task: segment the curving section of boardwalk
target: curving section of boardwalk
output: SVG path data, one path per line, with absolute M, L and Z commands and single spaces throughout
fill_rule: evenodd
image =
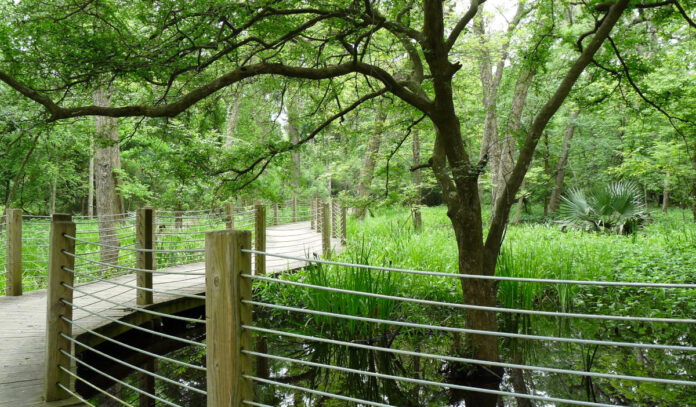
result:
M 54 403 L 42 403 L 45 348 L 46 290 L 39 290 L 17 297 L 0 297 L 0 313 L 3 323 L 0 329 L 0 407 L 43 406 L 62 407 L 83 405 L 75 401 L 65 401 Z M 107 336 L 122 334 L 125 328 L 120 324 L 114 323 L 107 318 L 130 321 L 137 325 L 144 322 L 143 313 L 135 313 L 128 307 L 136 305 L 136 290 L 129 286 L 135 286 L 135 275 L 125 275 L 106 281 L 96 281 L 77 286 L 74 295 L 74 321 L 86 329 L 99 332 Z M 158 274 L 153 277 L 153 286 L 158 291 L 154 295 L 154 304 L 148 308 L 166 313 L 177 312 L 187 307 L 200 306 L 204 301 L 200 297 L 205 291 L 205 263 L 194 263 L 170 268 L 166 270 L 182 274 Z M 322 252 L 321 234 L 311 229 L 309 221 L 267 227 L 267 251 L 299 257 L 311 257 Z M 304 262 L 277 258 L 267 260 L 267 273 L 298 269 L 305 266 Z M 342 250 L 339 239 L 331 239 L 331 245 L 334 253 Z M 72 335 L 77 338 L 86 332 L 76 327 Z M 98 338 L 90 334 L 93 344 Z M 184 297 L 178 294 L 189 294 L 193 297 Z M 98 316 L 92 313 L 98 313 L 106 317 Z M 177 294 L 167 294 L 162 292 L 172 292 Z

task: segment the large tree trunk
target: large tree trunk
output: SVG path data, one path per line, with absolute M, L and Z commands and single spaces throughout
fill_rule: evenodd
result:
M 231 95 L 233 101 L 226 101 L 226 121 L 224 143 L 224 147 L 227 149 L 231 148 L 233 144 L 235 134 L 237 129 L 238 117 L 241 100 L 241 92 L 239 89 Z
M 576 121 L 579 114 L 577 110 L 571 111 L 570 121 L 565 129 L 561 153 L 559 156 L 558 164 L 553 188 L 551 194 L 549 205 L 549 209 L 553 212 L 557 211 L 560 205 L 560 196 L 562 194 L 566 167 L 568 162 L 569 153 L 573 136 L 576 128 Z
M 94 138 L 92 134 L 90 134 L 89 159 L 88 187 L 87 212 L 87 216 L 91 219 L 94 215 Z
M 665 176 L 664 183 L 663 195 L 662 210 L 663 213 L 667 213 L 667 212 L 669 205 L 669 200 L 670 188 L 669 183 L 670 173 L 671 172 L 667 171 Z
M 370 189 L 374 174 L 374 170 L 377 160 L 382 137 L 383 129 L 386 118 L 386 113 L 381 103 L 378 108 L 375 129 L 373 135 L 369 138 L 366 150 L 357 191 L 358 196 L 361 201 L 356 209 L 356 216 L 359 220 L 364 218 L 368 202 Z
M 413 176 L 412 180 L 414 185 L 415 190 L 414 207 L 412 212 L 414 229 L 417 233 L 422 230 L 422 217 L 420 209 L 421 201 L 421 176 L 420 169 L 413 170 Z M 414 167 L 420 165 L 421 155 L 421 151 L 419 133 L 417 129 L 414 129 L 412 136 L 412 162 Z
M 122 197 L 118 194 L 117 189 L 119 182 L 116 172 L 120 169 L 120 156 L 118 126 L 117 119 L 95 115 L 96 150 L 95 155 L 95 188 L 100 242 L 104 245 L 100 249 L 100 262 L 107 264 L 118 264 L 120 242 L 115 230 L 123 210 Z M 110 106 L 110 96 L 105 89 L 100 88 L 94 92 L 93 99 L 96 106 Z

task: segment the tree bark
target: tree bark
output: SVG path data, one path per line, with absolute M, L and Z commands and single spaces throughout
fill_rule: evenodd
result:
M 563 140 L 561 153 L 559 157 L 554 183 L 549 203 L 549 209 L 553 212 L 557 211 L 560 205 L 560 199 L 563 189 L 565 170 L 567 165 L 571 143 L 576 127 L 576 121 L 579 114 L 577 110 L 571 111 L 570 121 L 566 127 Z
M 414 229 L 417 233 L 422 230 L 422 217 L 420 209 L 421 201 L 421 176 L 420 169 L 413 170 L 413 176 L 412 180 L 414 185 L 415 192 L 414 207 L 412 212 Z M 421 155 L 421 151 L 419 133 L 417 129 L 414 129 L 412 135 L 412 162 L 414 166 L 420 165 Z
M 521 216 L 521 209 L 524 203 L 525 180 L 524 179 L 520 188 L 520 195 L 517 202 L 516 212 L 515 217 L 513 223 L 518 226 Z
M 288 134 L 290 140 L 293 144 L 297 144 L 300 140 L 299 129 L 299 113 L 297 107 L 297 103 L 300 103 L 299 98 L 295 98 L 287 108 L 288 121 L 286 127 L 286 131 Z M 292 181 L 295 187 L 295 190 L 299 190 L 301 175 L 301 157 L 298 149 L 293 149 L 291 152 L 291 158 L 293 163 L 292 176 Z
M 119 221 L 118 216 L 123 213 L 122 200 L 116 189 L 119 183 L 116 171 L 120 170 L 120 156 L 118 126 L 117 119 L 100 116 L 95 116 L 96 149 L 95 154 L 95 188 L 100 242 L 106 246 L 100 246 L 100 262 L 107 264 L 118 264 L 120 241 L 114 229 Z M 105 88 L 98 88 L 93 95 L 93 99 L 96 106 L 110 106 L 110 96 Z M 107 270 L 103 267 L 101 271 Z
M 87 211 L 87 216 L 91 219 L 94 215 L 94 151 L 94 136 L 90 133 L 89 159 L 88 182 L 88 188 Z
M 663 213 L 667 213 L 669 205 L 669 201 L 670 187 L 669 183 L 670 173 L 671 172 L 667 171 L 664 180 L 663 194 L 662 211 Z
M 241 100 L 241 91 L 238 89 L 237 91 L 232 93 L 232 101 L 226 101 L 226 120 L 225 131 L 224 146 L 227 150 L 232 147 L 234 141 L 234 137 L 237 129 L 238 117 Z
M 514 167 L 516 151 L 517 141 L 521 126 L 521 120 L 528 92 L 535 74 L 535 69 L 524 69 L 518 76 L 510 108 L 508 116 L 508 121 L 504 138 L 502 142 L 501 155 L 498 161 L 498 166 L 496 179 L 497 185 L 495 196 L 499 194 L 502 188 L 505 188 Z
M 57 175 L 54 175 L 53 180 L 52 178 L 51 192 L 49 204 L 49 213 L 51 214 L 55 213 L 56 205 L 57 182 Z
M 360 177 L 360 181 L 357 188 L 357 192 L 360 202 L 356 209 L 355 215 L 359 220 L 364 218 L 369 198 L 369 193 L 374 174 L 374 170 L 377 160 L 382 137 L 383 129 L 386 118 L 386 112 L 381 102 L 377 112 L 375 129 L 373 135 L 369 138 L 366 150 Z

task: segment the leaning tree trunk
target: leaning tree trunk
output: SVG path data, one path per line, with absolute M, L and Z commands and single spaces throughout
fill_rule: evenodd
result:
M 503 140 L 498 163 L 496 182 L 497 184 L 496 191 L 493 195 L 494 197 L 500 194 L 506 185 L 514 167 L 518 134 L 520 132 L 522 115 L 526 101 L 527 95 L 535 73 L 535 69 L 524 69 L 518 76 L 508 116 L 508 122 L 506 128 L 505 136 Z M 495 204 L 495 200 L 491 203 Z
M 358 197 L 361 201 L 356 209 L 356 218 L 363 219 L 365 215 L 369 193 L 374 173 L 374 169 L 376 164 L 382 137 L 384 122 L 386 119 L 386 112 L 381 104 L 377 113 L 376 126 L 374 133 L 369 139 L 360 176 L 360 181 L 357 190 Z
M 118 181 L 116 172 L 120 169 L 120 156 L 118 126 L 117 119 L 95 115 L 95 130 L 97 147 L 95 153 L 95 186 L 99 233 L 99 240 L 103 245 L 100 249 L 100 261 L 105 264 L 118 264 L 120 242 L 115 230 L 118 224 L 120 215 L 123 211 L 121 196 L 117 192 Z M 94 92 L 93 99 L 96 106 L 110 106 L 110 97 L 106 90 L 100 88 Z M 107 269 L 102 267 L 101 272 Z
M 565 130 L 561 153 L 559 159 L 554 183 L 549 204 L 549 209 L 553 212 L 557 211 L 560 205 L 560 198 L 563 188 L 565 174 L 565 170 L 567 165 L 571 143 L 576 127 L 576 121 L 579 114 L 579 111 L 571 111 L 570 121 Z

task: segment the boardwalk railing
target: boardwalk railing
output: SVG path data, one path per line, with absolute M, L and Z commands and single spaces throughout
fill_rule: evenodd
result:
M 241 287 L 241 294 L 231 296 L 232 307 L 242 311 L 244 316 L 236 320 L 230 335 L 243 339 L 226 360 L 234 369 L 232 376 L 241 389 L 251 389 L 251 382 L 274 389 L 282 389 L 361 405 L 391 406 L 382 399 L 367 400 L 335 393 L 328 389 L 304 387 L 273 379 L 252 370 L 250 358 L 352 375 L 420 386 L 534 400 L 546 405 L 616 406 L 622 405 L 555 397 L 547 392 L 526 393 L 429 380 L 404 374 L 389 374 L 372 369 L 363 370 L 331 363 L 319 363 L 311 358 L 293 357 L 252 350 L 250 340 L 253 332 L 257 340 L 276 339 L 283 341 L 299 340 L 306 347 L 314 343 L 434 360 L 493 368 L 513 369 L 560 376 L 568 379 L 618 381 L 630 386 L 649 384 L 664 386 L 665 392 L 676 387 L 696 390 L 696 379 L 693 371 L 682 378 L 679 367 L 667 373 L 649 369 L 650 375 L 642 376 L 621 372 L 621 366 L 606 372 L 481 360 L 444 354 L 429 353 L 387 346 L 375 346 L 369 342 L 317 335 L 317 329 L 308 329 L 307 333 L 298 332 L 298 327 L 310 325 L 311 321 L 328 320 L 392 327 L 404 334 L 426 332 L 428 337 L 438 333 L 485 336 L 526 341 L 597 347 L 608 349 L 631 349 L 663 352 L 668 355 L 682 355 L 686 358 L 696 357 L 696 346 L 691 343 L 632 342 L 580 337 L 552 336 L 513 332 L 476 330 L 449 324 L 445 321 L 413 322 L 408 319 L 395 319 L 347 312 L 337 305 L 340 297 L 356 297 L 381 302 L 375 309 L 391 304 L 416 304 L 423 307 L 435 307 L 466 311 L 478 311 L 571 320 L 598 320 L 621 324 L 652 324 L 660 327 L 664 325 L 693 328 L 696 321 L 693 316 L 681 317 L 662 317 L 545 311 L 541 310 L 484 306 L 438 301 L 404 295 L 386 294 L 304 282 L 279 274 L 272 277 L 248 273 L 246 267 L 233 262 L 231 287 Z M 557 285 L 581 287 L 586 286 L 600 289 L 677 290 L 695 290 L 696 284 L 680 284 L 613 281 L 609 282 L 468 275 L 347 263 L 318 258 L 299 257 L 244 248 L 239 245 L 228 245 L 229 250 L 242 252 L 229 254 L 230 258 L 245 259 L 250 255 L 304 262 L 320 267 L 331 267 L 331 273 L 346 273 L 352 270 L 363 270 L 374 274 L 376 279 L 377 273 L 434 279 L 443 279 L 457 282 L 478 279 L 486 279 L 504 283 Z M 321 292 L 330 293 L 336 299 L 325 309 L 315 309 L 305 306 L 291 306 L 253 299 L 251 293 L 256 291 L 252 283 L 281 286 L 307 290 L 311 296 Z M 252 308 L 256 311 L 264 310 L 295 315 L 300 319 L 292 323 L 292 329 L 265 327 L 250 322 Z M 262 406 L 266 405 L 250 398 L 253 394 L 246 390 L 241 394 L 243 404 Z M 211 404 L 215 406 L 239 405 L 235 399 L 233 404 Z
M 86 395 L 99 394 L 122 405 L 131 406 L 135 400 L 124 400 L 106 389 L 115 383 L 138 394 L 140 406 L 160 405 L 179 406 L 157 393 L 156 382 L 165 383 L 207 397 L 209 405 L 231 405 L 214 403 L 226 392 L 218 386 L 228 382 L 229 367 L 222 363 L 230 349 L 228 333 L 232 320 L 238 320 L 245 307 L 229 295 L 242 295 L 238 286 L 229 286 L 246 281 L 229 277 L 231 273 L 265 275 L 267 269 L 275 271 L 293 269 L 308 264 L 303 260 L 281 259 L 253 261 L 250 254 L 240 251 L 255 248 L 265 250 L 267 238 L 275 251 L 299 258 L 304 247 L 317 247 L 324 239 L 309 227 L 310 207 L 292 203 L 273 213 L 274 226 L 265 227 L 268 221 L 264 205 L 230 211 L 211 211 L 191 213 L 156 211 L 152 208 L 144 208 L 115 222 L 108 237 L 96 230 L 78 230 L 84 219 L 74 219 L 69 215 L 54 215 L 50 225 L 46 336 L 45 401 L 55 401 L 73 397 L 89 405 Z M 208 364 L 198 364 L 163 355 L 156 345 L 164 341 L 205 350 Z M 156 361 L 174 364 L 181 368 L 208 372 L 207 387 L 157 373 Z M 137 372 L 140 378 L 137 385 L 123 379 L 123 371 Z M 253 227 L 255 231 L 223 230 L 231 221 L 238 227 Z M 137 355 L 144 363 L 136 363 L 120 355 L 129 352 Z M 326 241 L 325 253 L 337 248 L 336 239 Z M 207 315 L 189 314 L 205 305 Z M 184 333 L 171 331 L 178 325 L 188 326 Z M 129 331 L 137 332 L 136 340 L 123 335 Z M 119 373 L 114 373 L 104 366 L 116 366 Z M 250 300 L 251 296 L 244 293 L 243 300 Z M 258 345 L 256 351 L 264 351 L 265 347 Z M 244 313 L 244 324 L 251 323 Z M 233 347 L 239 352 L 238 340 Z
M 20 209 L 8 209 L 6 214 L 0 215 L 0 262 L 4 267 L 4 272 L 0 272 L 0 295 L 17 296 L 25 292 L 47 287 L 47 265 L 49 254 L 49 230 L 52 216 L 23 215 Z M 161 268 L 203 261 L 202 254 L 174 250 L 203 246 L 205 231 L 226 229 L 250 230 L 254 229 L 256 214 L 253 206 L 243 207 L 228 204 L 225 208 L 187 211 L 177 210 L 157 210 L 153 212 L 154 235 L 154 247 L 164 251 L 157 257 L 157 267 Z M 136 262 L 134 248 L 136 244 L 136 212 L 90 217 L 74 215 L 73 220 L 77 226 L 78 237 L 87 241 L 98 243 L 84 246 L 93 265 L 109 271 L 110 275 L 117 275 L 120 267 L 133 267 Z M 263 205 L 268 208 L 266 224 L 270 226 L 307 221 L 312 218 L 311 205 L 293 199 L 282 203 L 267 203 Z
M 285 273 L 265 274 L 263 268 L 253 270 L 262 258 L 267 266 L 279 261 L 289 264 L 311 265 L 306 274 L 359 272 L 369 274 L 370 279 L 417 278 L 430 285 L 442 279 L 458 285 L 474 279 L 488 279 L 503 284 L 585 287 L 600 290 L 695 290 L 696 285 L 653 282 L 592 281 L 469 275 L 342 262 L 316 256 L 295 255 L 262 249 L 253 243 L 251 231 L 230 230 L 205 232 L 205 247 L 186 249 L 188 253 L 205 256 L 205 265 L 181 271 L 175 267 L 153 270 L 141 256 L 137 268 L 129 268 L 130 273 L 145 273 L 155 278 L 150 288 L 143 287 L 141 278 L 129 283 L 113 279 L 97 280 L 101 285 L 90 289 L 74 282 L 77 277 L 87 278 L 98 270 L 90 269 L 78 246 L 87 244 L 74 237 L 75 225 L 66 217 L 54 217 L 51 234 L 51 256 L 47 353 L 46 395 L 49 400 L 72 396 L 84 399 L 70 381 L 75 380 L 126 406 L 133 404 L 107 391 L 101 383 L 118 383 L 141 395 L 140 406 L 155 402 L 175 407 L 180 405 L 156 393 L 155 381 L 163 382 L 206 397 L 208 407 L 252 405 L 267 406 L 257 390 L 265 388 L 288 391 L 362 405 L 389 406 L 393 404 L 382 398 L 368 399 L 340 393 L 320 381 L 310 381 L 314 386 L 302 386 L 269 376 L 269 364 L 278 363 L 340 374 L 355 375 L 367 379 L 431 388 L 486 394 L 496 397 L 534 400 L 544 405 L 617 406 L 621 404 L 558 397 L 548 391 L 517 391 L 508 387 L 487 388 L 447 381 L 431 380 L 403 369 L 395 373 L 315 360 L 303 352 L 294 355 L 280 354 L 267 345 L 272 341 L 301 341 L 304 349 L 312 343 L 427 360 L 537 373 L 570 381 L 599 380 L 637 388 L 643 385 L 661 386 L 668 392 L 677 389 L 696 389 L 693 372 L 683 374 L 679 365 L 668 371 L 652 368 L 644 375 L 635 375 L 623 365 L 615 365 L 605 371 L 593 371 L 589 368 L 552 366 L 548 363 L 527 364 L 518 362 L 481 360 L 436 351 L 426 352 L 389 342 L 352 340 L 327 333 L 311 324 L 329 324 L 336 321 L 373 327 L 389 327 L 403 334 L 427 337 L 444 334 L 485 336 L 495 339 L 515 340 L 617 351 L 623 349 L 659 353 L 677 360 L 691 360 L 696 354 L 696 346 L 683 339 L 675 343 L 664 343 L 656 339 L 635 342 L 609 339 L 583 332 L 580 336 L 542 335 L 527 332 L 475 330 L 462 325 L 460 319 L 424 320 L 418 315 L 395 316 L 384 311 L 409 304 L 458 311 L 472 311 L 569 321 L 604 321 L 611 327 L 630 327 L 633 323 L 664 329 L 692 329 L 696 323 L 693 316 L 624 315 L 605 312 L 585 313 L 475 305 L 424 298 L 401 292 L 353 289 Z M 159 340 L 177 341 L 205 352 L 205 362 L 201 364 L 172 358 L 106 335 L 96 328 L 98 319 L 136 330 Z M 85 332 L 125 349 L 188 369 L 206 372 L 206 384 L 161 375 L 154 368 L 130 363 L 79 338 L 77 334 Z M 144 291 L 156 297 L 181 297 L 205 303 L 205 315 L 192 316 L 158 312 L 147 304 L 153 300 L 123 301 L 123 294 L 114 295 L 105 290 L 110 284 L 131 293 Z M 149 378 L 136 385 L 99 368 L 78 355 L 86 351 Z M 275 287 L 279 289 L 292 288 L 291 293 L 307 292 L 308 298 L 327 292 L 333 299 L 319 307 L 261 293 Z M 185 337 L 168 333 L 154 325 L 172 320 L 198 327 L 199 336 Z M 358 298 L 375 304 L 376 314 L 362 314 L 340 306 L 341 299 Z M 327 204 L 316 204 L 311 212 L 315 225 L 325 233 L 331 233 Z M 259 323 L 252 316 L 269 311 L 295 318 L 290 329 L 275 318 Z M 135 251 L 140 256 L 166 254 L 168 249 L 147 249 L 147 236 L 140 233 Z M 108 312 L 114 308 L 141 315 L 140 324 L 128 322 Z M 258 204 L 254 210 L 257 223 L 269 221 L 264 207 Z

